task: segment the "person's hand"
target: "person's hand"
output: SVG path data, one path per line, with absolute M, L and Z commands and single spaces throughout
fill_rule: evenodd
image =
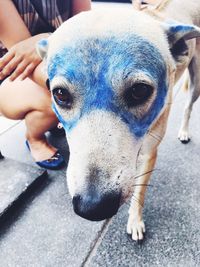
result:
M 11 48 L 9 50 L 1 59 L 0 57 L 0 80 L 2 80 L 8 76 L 10 75 L 10 80 L 14 80 L 18 77 L 20 76 L 20 79 L 23 80 L 29 76 L 39 64 L 42 60 L 36 51 L 36 43 L 43 38 L 44 38 L 50 35 L 45 33 L 46 34 L 41 34 L 31 37 L 16 44 Z

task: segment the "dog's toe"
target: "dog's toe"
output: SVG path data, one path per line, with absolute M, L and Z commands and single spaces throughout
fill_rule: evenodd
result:
M 134 241 L 139 241 L 143 240 L 145 231 L 145 226 L 143 221 L 142 220 L 140 221 L 132 219 L 129 217 L 128 223 L 127 226 L 127 233 L 131 236 Z

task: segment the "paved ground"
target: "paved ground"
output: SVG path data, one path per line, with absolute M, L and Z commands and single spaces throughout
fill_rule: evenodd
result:
M 141 244 L 134 243 L 126 233 L 127 205 L 123 206 L 111 222 L 94 223 L 81 219 L 73 213 L 65 181 L 65 170 L 54 172 L 49 172 L 49 177 L 28 194 L 20 206 L 12 211 L 12 216 L 8 216 L 0 225 L 0 267 L 27 267 L 31 266 L 38 267 L 49 266 L 56 267 L 67 266 L 71 267 L 88 266 L 92 267 L 101 266 L 125 266 L 136 267 L 145 266 L 150 267 L 154 266 L 187 267 L 200 266 L 200 196 L 199 192 L 200 188 L 199 156 L 200 146 L 200 123 L 199 119 L 200 107 L 200 99 L 196 104 L 193 111 L 191 122 L 192 141 L 188 145 L 183 145 L 177 140 L 177 136 L 185 95 L 176 88 L 177 93 L 170 117 L 169 124 L 166 136 L 160 147 L 156 170 L 153 174 L 151 181 L 152 186 L 148 190 L 144 212 L 147 231 L 145 241 Z M 0 118 L 0 147 L 3 154 L 8 157 L 29 164 L 34 167 L 31 157 L 24 144 L 24 126 L 23 122 L 13 126 L 13 122 L 3 122 Z M 59 147 L 67 159 L 69 155 L 67 145 L 64 139 L 49 138 Z M 0 162 L 0 169 L 1 175 L 5 171 Z
M 39 180 L 43 180 L 46 176 L 47 178 L 47 173 L 46 171 L 39 168 L 35 168 L 35 166 L 33 167 L 27 164 L 23 164 L 13 160 L 6 158 L 2 158 L 0 161 L 0 166 L 2 171 L 0 173 L 0 218 L 7 212 L 10 207 L 14 205 L 15 201 L 19 200 L 20 196 L 24 193 L 35 183 Z

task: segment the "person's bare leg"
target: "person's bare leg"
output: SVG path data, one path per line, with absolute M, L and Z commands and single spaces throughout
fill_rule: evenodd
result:
M 51 97 L 49 91 L 45 88 L 39 86 L 28 78 L 23 81 L 17 80 L 11 83 L 8 79 L 3 82 L 0 87 L 0 112 L 5 116 L 11 119 L 24 119 L 27 127 L 27 132 L 26 136 L 31 148 L 31 152 L 33 157 L 36 161 L 41 161 L 49 158 L 54 155 L 57 149 L 48 144 L 45 137 L 44 133 L 49 129 L 57 125 L 58 121 L 56 117 L 51 108 Z

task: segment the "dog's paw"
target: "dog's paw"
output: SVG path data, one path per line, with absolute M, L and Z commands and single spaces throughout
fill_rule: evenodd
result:
M 180 130 L 178 136 L 178 138 L 183 144 L 187 144 L 190 140 L 189 134 L 188 131 Z
M 127 233 L 131 236 L 134 241 L 139 241 L 143 240 L 145 231 L 145 225 L 143 221 L 144 220 L 139 220 L 135 218 L 134 218 L 130 215 L 128 220 L 127 227 Z

